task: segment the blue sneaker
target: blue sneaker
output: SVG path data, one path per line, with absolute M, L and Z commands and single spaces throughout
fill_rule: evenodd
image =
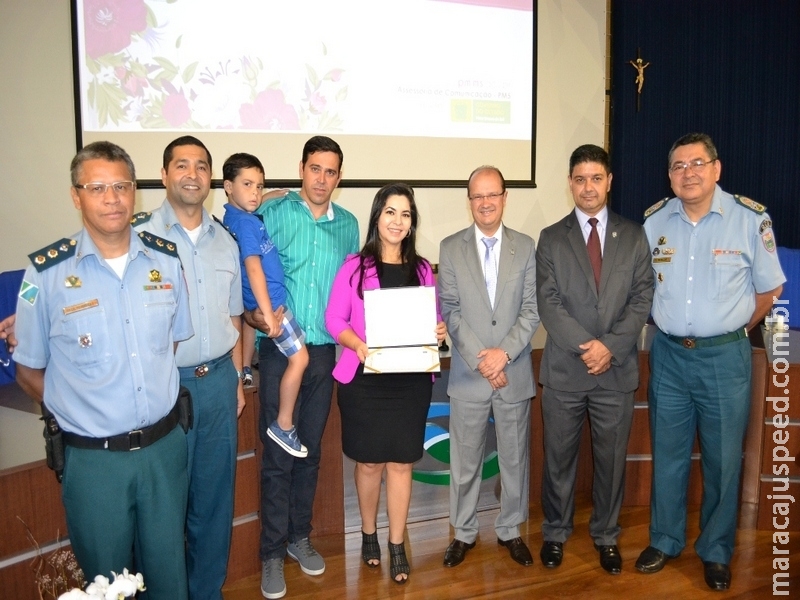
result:
M 243 383 L 246 387 L 252 385 L 254 380 L 251 368 L 252 367 L 246 366 L 242 370 L 243 375 L 242 378 Z
M 279 427 L 277 421 L 273 421 L 273 423 L 268 427 L 267 434 L 273 440 L 287 452 L 292 455 L 299 458 L 304 458 L 308 455 L 308 451 L 306 447 L 300 443 L 298 439 L 296 429 L 293 425 L 290 430 L 284 430 Z

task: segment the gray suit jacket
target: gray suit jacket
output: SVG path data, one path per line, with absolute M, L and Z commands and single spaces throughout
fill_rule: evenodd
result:
M 535 396 L 535 392 L 530 354 L 531 350 L 530 341 L 539 323 L 536 296 L 535 244 L 529 236 L 504 227 L 498 266 L 498 278 L 495 296 L 495 309 L 491 308 L 482 270 L 482 260 L 477 251 L 474 225 L 448 237 L 441 242 L 438 284 L 442 312 L 453 346 L 448 388 L 448 395 L 459 399 L 486 402 L 492 395 L 491 384 L 476 370 L 480 361 L 476 356 L 482 349 L 498 347 L 507 352 L 513 361 L 504 369 L 509 384 L 500 390 L 501 398 L 507 402 L 524 402 Z
M 638 354 L 636 350 L 637 339 L 648 317 L 652 303 L 654 282 L 648 242 L 642 226 L 609 210 L 604 247 L 599 295 L 596 288 L 585 242 L 574 210 L 561 221 L 541 231 L 537 254 L 538 305 L 542 322 L 548 334 L 540 370 L 540 383 L 560 391 L 588 391 L 597 386 L 613 391 L 630 392 L 638 387 Z M 611 368 L 599 376 L 591 375 L 580 357 L 583 351 L 577 346 L 593 339 L 599 339 L 613 355 Z

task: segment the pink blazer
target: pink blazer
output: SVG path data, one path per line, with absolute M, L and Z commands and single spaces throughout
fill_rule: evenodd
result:
M 326 328 L 334 339 L 338 341 L 342 332 L 351 328 L 361 339 L 365 341 L 365 319 L 364 300 L 358 296 L 358 271 L 360 263 L 359 255 L 349 255 L 335 276 L 330 296 L 325 313 Z M 352 350 L 345 347 L 333 371 L 334 378 L 341 383 L 349 383 L 353 379 L 360 362 L 356 353 Z M 366 269 L 363 290 L 377 289 L 380 287 L 376 268 L 373 266 Z M 435 282 L 429 262 L 423 261 L 421 272 L 421 284 L 425 286 L 434 286 Z M 437 322 L 442 320 L 437 298 Z

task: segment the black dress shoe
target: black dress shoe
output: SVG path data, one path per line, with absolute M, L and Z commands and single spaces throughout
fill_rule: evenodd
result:
M 704 569 L 704 577 L 707 584 L 711 589 L 720 591 L 730 589 L 731 573 L 728 565 L 720 563 L 703 561 Z
M 594 548 L 600 553 L 600 566 L 610 574 L 616 575 L 621 573 L 622 558 L 617 546 L 615 545 L 599 545 L 595 543 Z
M 521 537 L 517 537 L 506 541 L 498 539 L 498 544 L 505 547 L 509 550 L 512 559 L 521 565 L 526 566 L 531 566 L 533 563 L 533 558 L 528 548 Z
M 540 551 L 540 556 L 543 566 L 550 568 L 558 567 L 562 563 L 563 553 L 563 542 L 544 541 Z
M 636 562 L 635 566 L 638 571 L 647 574 L 655 573 L 663 569 L 668 560 L 680 556 L 680 552 L 676 555 L 668 555 L 654 547 L 648 545 L 642 552 Z
M 475 547 L 476 542 L 468 543 L 455 539 L 454 539 L 448 547 L 445 553 L 443 564 L 447 567 L 453 567 L 459 565 L 464 559 L 467 551 Z

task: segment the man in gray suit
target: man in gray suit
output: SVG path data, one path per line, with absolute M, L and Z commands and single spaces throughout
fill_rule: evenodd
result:
M 467 195 L 475 224 L 443 240 L 440 247 L 439 288 L 442 311 L 453 345 L 448 391 L 450 398 L 450 520 L 456 535 L 445 553 L 444 565 L 451 567 L 462 563 L 467 551 L 474 547 L 478 531 L 477 509 L 488 419 L 493 414 L 497 439 L 501 484 L 501 508 L 495 524 L 498 543 L 506 547 L 515 561 L 528 567 L 534 561 L 520 534 L 519 525 L 528 519 L 530 423 L 530 400 L 535 395 L 530 341 L 539 323 L 536 300 L 535 247 L 530 237 L 503 226 L 502 219 L 507 197 L 504 178 L 497 168 L 485 166 L 475 170 L 469 178 Z
M 554 568 L 562 564 L 563 544 L 573 530 L 575 476 L 582 428 L 587 412 L 591 421 L 592 446 L 594 459 L 593 512 L 588 526 L 603 568 L 611 574 L 620 574 L 622 559 L 616 544 L 620 530 L 618 518 L 623 496 L 627 445 L 632 421 L 634 392 L 639 384 L 637 340 L 649 314 L 653 296 L 653 279 L 648 243 L 642 226 L 611 212 L 606 205 L 612 178 L 607 152 L 596 145 L 582 145 L 571 154 L 568 180 L 576 208 L 563 219 L 541 232 L 537 254 L 538 307 L 548 335 L 541 364 L 542 401 L 545 458 L 542 494 L 544 544 L 539 555 L 544 566 Z

